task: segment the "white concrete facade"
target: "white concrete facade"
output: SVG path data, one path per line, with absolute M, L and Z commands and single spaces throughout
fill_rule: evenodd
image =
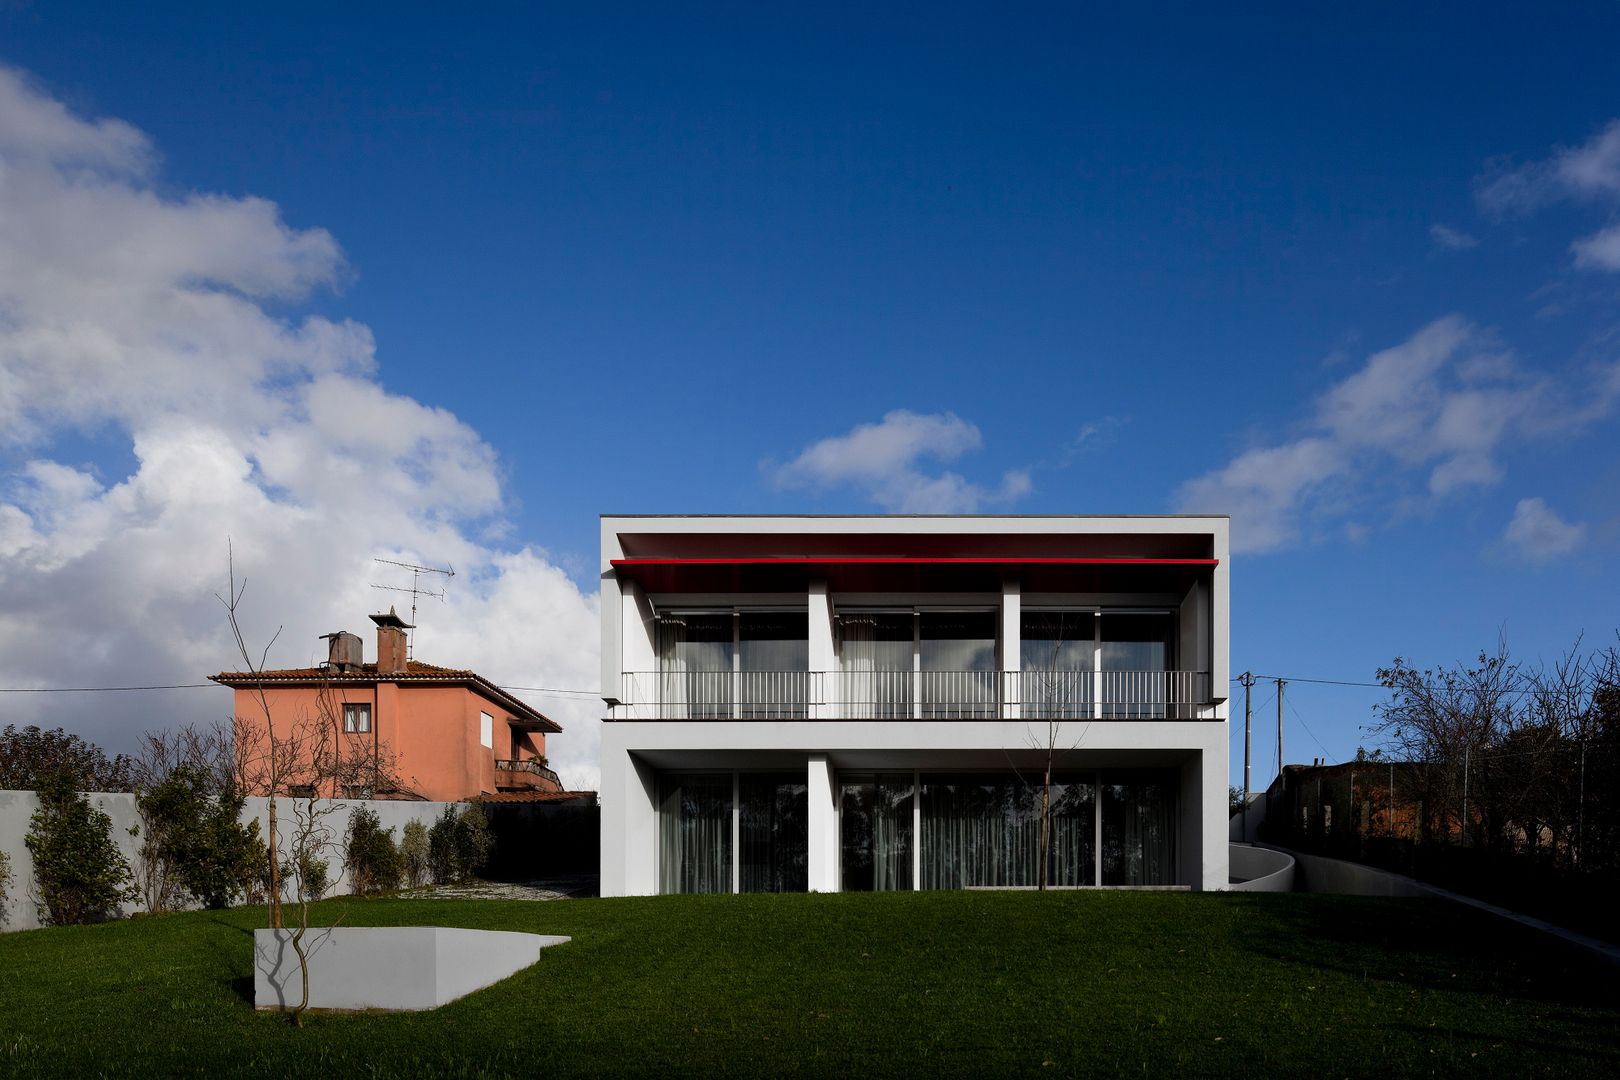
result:
M 675 775 L 767 772 L 803 778 L 805 886 L 815 892 L 841 889 L 840 784 L 846 775 L 913 775 L 914 857 L 929 842 L 922 823 L 923 788 L 933 774 L 1038 776 L 1052 741 L 1058 770 L 1091 784 L 1097 832 L 1095 881 L 1104 881 L 1102 787 L 1129 771 L 1151 771 L 1174 786 L 1173 883 L 1206 890 L 1227 888 L 1228 523 L 1225 517 L 981 516 L 611 517 L 602 518 L 602 688 L 607 708 L 602 739 L 602 894 L 606 897 L 660 892 L 660 782 Z M 892 702 L 856 704 L 872 672 L 849 673 L 839 620 L 867 611 L 889 613 L 973 612 L 994 628 L 994 670 L 966 673 L 892 672 L 903 684 Z M 659 625 L 680 613 L 805 612 L 805 667 L 758 703 L 745 672 L 713 672 L 728 683 L 711 699 L 684 667 L 672 682 Z M 1103 629 L 1079 631 L 1064 645 L 1084 651 L 1096 633 L 1096 667 L 1062 671 L 1079 689 L 1053 712 L 1052 672 L 1020 669 L 1025 615 L 1058 611 L 1087 629 L 1120 615 L 1151 613 L 1172 628 L 1165 650 L 1176 662 L 1147 677 L 1153 691 L 1121 690 L 1141 673 L 1107 671 Z M 928 696 L 948 679 L 968 680 L 963 709 Z M 733 783 L 733 887 L 740 834 Z

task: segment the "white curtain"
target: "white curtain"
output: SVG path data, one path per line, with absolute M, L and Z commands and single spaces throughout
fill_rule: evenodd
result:
M 849 719 L 868 719 L 874 717 L 877 698 L 876 689 L 876 618 L 870 615 L 846 615 L 839 618 L 843 714 Z
M 684 644 L 686 640 L 686 621 L 678 616 L 661 616 L 658 623 L 660 676 L 659 685 L 660 718 L 687 719 L 687 659 Z
M 670 775 L 660 778 L 660 892 L 665 894 L 684 893 L 728 893 L 732 891 L 731 855 L 732 835 L 732 776 L 728 774 Z
M 1041 786 L 1006 774 L 932 777 L 925 780 L 922 793 L 922 888 L 944 889 L 974 886 L 1031 886 L 1039 884 Z M 1048 885 L 1079 885 L 1092 883 L 1094 800 L 1091 784 L 1066 779 L 1053 784 L 1051 793 Z
M 1104 861 L 1104 884 L 1127 885 L 1162 885 L 1175 883 L 1176 829 L 1176 787 L 1174 775 L 1144 773 L 1104 785 L 1103 811 Z

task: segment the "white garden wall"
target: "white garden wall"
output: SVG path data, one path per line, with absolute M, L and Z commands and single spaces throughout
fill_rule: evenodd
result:
M 0 931 L 31 929 L 40 925 L 36 912 L 32 860 L 24 842 L 32 816 L 40 804 L 34 792 L 0 790 L 0 850 L 9 855 L 12 877 L 7 890 L 9 899 L 0 915 Z M 335 800 L 335 810 L 325 821 L 334 839 L 324 856 L 329 866 L 328 896 L 349 894 L 350 885 L 344 872 L 342 846 L 351 816 L 357 806 L 370 806 L 384 829 L 392 828 L 397 843 L 407 822 L 417 820 L 431 827 L 450 803 L 431 802 Z M 90 802 L 111 817 L 113 837 L 132 869 L 136 867 L 141 839 L 130 831 L 140 821 L 133 795 L 125 793 L 90 793 Z M 289 848 L 286 832 L 293 824 L 290 800 L 280 799 L 277 806 L 282 835 L 280 845 L 284 859 Z M 261 836 L 265 836 L 265 810 L 268 799 L 249 798 L 241 820 L 259 819 Z M 124 907 L 125 915 L 145 910 L 139 901 Z

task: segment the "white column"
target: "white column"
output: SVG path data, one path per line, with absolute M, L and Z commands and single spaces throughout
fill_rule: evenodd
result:
M 1021 581 L 1009 579 L 1003 582 L 1002 589 L 999 643 L 1003 684 L 1003 699 L 1002 714 L 1005 719 L 1015 720 L 1020 718 L 1022 697 L 1020 672 L 1021 662 Z
M 812 719 L 836 719 L 837 684 L 835 642 L 832 607 L 827 583 L 823 578 L 810 581 L 808 589 L 808 657 L 809 685 L 811 698 L 808 716 Z
M 833 771 L 827 754 L 810 755 L 807 768 L 808 831 L 808 889 L 813 892 L 840 892 L 838 822 Z
M 657 893 L 657 805 L 656 776 L 653 770 L 635 759 L 624 747 L 616 724 L 604 724 L 601 751 L 601 866 L 600 889 L 603 896 L 651 895 Z

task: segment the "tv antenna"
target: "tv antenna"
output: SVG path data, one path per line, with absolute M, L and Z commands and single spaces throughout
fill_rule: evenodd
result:
M 411 621 L 413 628 L 417 621 L 418 598 L 423 596 L 434 597 L 442 602 L 447 598 L 444 590 L 427 588 L 422 585 L 422 575 L 443 575 L 447 580 L 456 576 L 453 566 L 443 568 L 413 564 L 374 556 L 374 562 L 410 570 L 413 576 L 410 588 L 377 583 L 371 583 L 371 587 L 380 590 L 407 593 L 412 596 Z M 407 641 L 407 657 L 414 657 L 414 633 Z

